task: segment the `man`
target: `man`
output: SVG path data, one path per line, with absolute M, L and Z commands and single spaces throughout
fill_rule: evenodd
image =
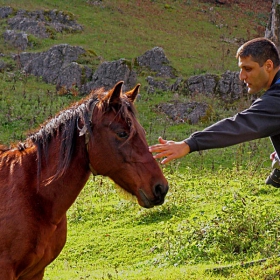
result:
M 226 147 L 243 142 L 265 137 L 270 137 L 275 150 L 271 157 L 272 161 L 278 153 L 280 156 L 280 60 L 278 51 L 274 43 L 267 39 L 263 38 L 256 38 L 242 45 L 238 50 L 236 56 L 240 70 L 239 77 L 247 86 L 249 95 L 265 90 L 264 94 L 259 98 L 247 109 L 230 118 L 224 119 L 208 127 L 202 131 L 193 133 L 189 138 L 178 142 L 165 140 L 159 137 L 159 144 L 154 145 L 149 148 L 152 153 L 157 153 L 153 158 L 164 158 L 160 163 L 165 164 L 173 160 L 184 156 L 192 152 L 209 149 Z M 280 188 L 280 170 L 275 169 L 266 182 Z

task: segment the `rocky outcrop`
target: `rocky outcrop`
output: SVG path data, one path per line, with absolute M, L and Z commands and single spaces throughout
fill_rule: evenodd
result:
M 69 13 L 65 13 L 61 11 L 54 10 L 48 11 L 41 11 L 43 10 L 29 12 L 24 10 L 19 10 L 16 15 L 8 19 L 7 23 L 8 23 L 10 29 L 14 30 L 18 30 L 26 32 L 40 38 L 47 38 L 53 36 L 53 32 L 63 32 L 61 31 L 69 32 L 73 32 L 82 31 L 82 26 L 76 23 L 76 22 L 73 18 L 74 16 Z
M 86 55 L 87 51 L 81 47 L 64 44 L 51 47 L 49 50 L 40 53 L 20 52 L 32 47 L 32 40 L 29 40 L 30 34 L 34 36 L 42 39 L 55 36 L 56 32 L 73 32 L 82 31 L 82 26 L 75 21 L 72 14 L 56 10 L 46 11 L 30 11 L 20 10 L 16 11 L 9 7 L 0 8 L 0 18 L 6 21 L 9 27 L 3 34 L 4 40 L 18 50 L 18 54 L 13 56 L 27 74 L 31 74 L 42 78 L 44 82 L 55 84 L 57 90 L 63 88 L 66 92 L 74 88 L 83 94 L 88 94 L 91 90 L 102 87 L 109 89 L 120 80 L 124 80 L 124 90 L 128 90 L 135 86 L 137 79 L 137 75 L 146 75 L 146 80 L 148 84 L 146 91 L 151 94 L 169 91 L 177 92 L 179 94 L 190 95 L 199 93 L 211 96 L 215 95 L 228 102 L 231 102 L 240 98 L 246 90 L 244 85 L 239 81 L 237 72 L 230 72 L 228 71 L 221 75 L 207 74 L 190 77 L 185 79 L 179 76 L 176 70 L 172 66 L 161 47 L 155 47 L 141 55 L 130 61 L 123 59 L 102 62 L 100 57 L 98 61 L 98 66 L 88 63 L 84 63 L 83 59 L 79 59 L 81 56 Z M 101 3 L 102 1 L 93 1 L 91 4 Z M 177 79 L 174 84 L 175 77 Z
M 179 82 L 177 81 L 171 87 L 172 90 L 187 95 L 193 95 L 198 93 L 203 94 L 207 96 L 216 96 L 227 102 L 232 102 L 241 98 L 247 91 L 246 85 L 239 79 L 239 72 L 227 71 L 221 75 L 207 74 L 193 76 L 187 79 L 180 78 Z
M 156 77 L 157 76 L 168 78 L 174 78 L 176 77 L 176 73 L 175 69 L 171 66 L 169 61 L 165 55 L 164 51 L 162 48 L 158 47 L 154 47 L 153 49 L 149 50 L 143 54 L 144 55 L 138 57 L 137 60 L 138 65 L 142 68 L 146 68 L 150 71 L 154 72 Z
M 170 91 L 171 89 L 171 87 L 165 79 L 159 80 L 158 80 L 151 76 L 148 76 L 146 79 L 146 80 L 148 83 L 148 87 L 146 89 L 147 92 L 150 93 L 154 93 L 158 91 L 163 91 L 161 92 Z
M 247 89 L 246 84 L 239 79 L 239 72 L 235 72 L 227 71 L 225 73 L 221 75 L 217 84 L 216 90 L 214 94 L 218 95 L 221 99 L 227 102 L 231 102 L 239 99 L 244 96 L 243 95 L 247 93 Z
M 218 75 L 206 74 L 202 75 L 193 76 L 183 82 L 182 92 L 186 94 L 190 94 L 201 93 L 208 95 L 213 95 L 216 89 L 217 84 L 218 80 Z
M 49 83 L 56 84 L 63 81 L 63 84 L 59 84 L 69 88 L 74 84 L 81 87 L 81 79 L 80 70 L 77 71 L 77 68 L 75 64 L 79 56 L 85 52 L 84 48 L 78 47 L 74 47 L 66 44 L 62 44 L 53 47 L 46 52 L 36 53 L 29 53 L 25 52 L 15 56 L 15 59 L 19 60 L 22 68 L 26 73 L 41 77 L 45 82 Z M 65 74 L 67 72 L 72 74 L 66 78 Z M 72 76 L 73 73 L 80 74 Z M 73 70 L 68 68 L 72 66 Z
M 86 50 L 80 47 L 63 44 L 54 46 L 45 52 L 37 53 L 32 53 L 24 52 L 13 57 L 20 62 L 22 68 L 26 73 L 41 77 L 45 82 L 55 84 L 58 89 L 62 87 L 68 90 L 75 86 L 83 94 L 88 94 L 91 90 L 103 87 L 107 90 L 122 79 L 125 83 L 124 90 L 128 90 L 135 86 L 137 79 L 137 71 L 141 69 L 140 65 L 133 69 L 130 62 L 125 59 L 121 59 L 109 62 L 103 62 L 96 70 L 87 65 L 82 65 L 77 62 L 80 56 L 86 53 Z M 232 72 L 228 71 L 221 75 L 208 74 L 193 76 L 187 79 L 179 78 L 172 84 L 169 83 L 169 79 L 157 76 L 158 70 L 161 76 L 163 69 L 168 69 L 158 62 L 157 67 L 152 62 L 151 65 L 156 77 L 148 76 L 146 79 L 148 83 L 147 92 L 152 94 L 158 91 L 175 91 L 181 94 L 190 95 L 198 93 L 204 94 L 209 96 L 214 95 L 218 96 L 225 101 L 231 102 L 240 98 L 246 90 L 245 85 L 238 79 L 238 72 Z M 173 73 L 169 67 L 170 72 L 165 72 L 165 76 L 170 74 L 173 78 Z M 151 61 L 153 62 L 158 52 L 156 51 Z M 151 67 L 146 62 L 144 68 Z M 160 57 L 163 57 L 163 50 L 161 50 Z M 144 61 L 141 56 L 139 61 Z M 154 53 L 152 49 L 149 53 Z
M 137 80 L 137 76 L 135 71 L 131 70 L 129 66 L 128 67 L 128 63 L 124 58 L 119 60 L 110 62 L 105 62 L 101 64 L 91 77 L 89 82 L 84 85 L 81 89 L 82 93 L 86 93 L 92 91 L 90 90 L 96 89 L 102 87 L 107 90 L 111 88 L 119 81 L 124 81 L 123 91 L 125 91 L 130 89 L 136 85 Z
M 92 90 L 102 87 L 109 89 L 119 81 L 123 80 L 127 89 L 134 87 L 136 83 L 136 73 L 130 70 L 125 60 L 121 59 L 117 61 L 105 62 L 100 65 L 96 71 L 94 71 L 88 66 L 77 63 L 79 57 L 87 51 L 80 47 L 74 47 L 66 44 L 62 44 L 53 47 L 46 52 L 36 53 L 29 53 L 25 52 L 15 56 L 14 59 L 20 62 L 22 68 L 26 73 L 41 77 L 45 82 L 55 84 L 57 89 L 63 88 L 68 91 L 74 87 L 81 91 L 81 93 L 86 94 Z
M 6 30 L 3 35 L 5 41 L 10 43 L 14 47 L 23 51 L 24 50 L 27 48 L 29 43 L 28 38 L 28 34 L 23 32 L 19 32 L 12 30 Z
M 13 10 L 11 7 L 0 7 L 0 18 L 3 18 L 1 19 L 9 17 L 14 11 Z
M 162 112 L 169 116 L 175 123 L 186 122 L 192 124 L 196 124 L 201 121 L 203 122 L 208 120 L 210 117 L 212 112 L 211 106 L 203 102 L 183 102 L 172 101 L 174 102 L 161 104 L 157 106 L 157 109 Z
M 218 97 L 224 101 L 230 103 L 243 97 L 247 90 L 246 86 L 243 82 L 239 80 L 239 72 L 227 71 L 221 75 L 209 74 L 204 74 L 200 75 L 192 76 L 186 79 L 179 77 L 173 84 L 168 83 L 168 80 L 164 79 L 160 79 L 149 76 L 145 79 L 148 83 L 147 89 L 146 89 L 148 93 L 166 92 L 169 91 L 176 92 L 187 96 L 189 95 L 202 94 L 210 97 L 214 96 Z
M 0 18 L 5 19 L 7 18 L 7 22 L 9 29 L 5 31 L 3 35 L 5 42 L 9 43 L 14 47 L 20 50 L 24 50 L 28 47 L 33 47 L 32 40 L 29 40 L 29 35 L 32 35 L 38 38 L 44 39 L 45 38 L 54 38 L 57 32 L 79 32 L 83 30 L 83 27 L 74 20 L 74 15 L 60 11 L 55 10 L 45 11 L 40 10 L 38 11 L 14 10 L 10 7 L 2 7 L 0 10 Z
M 191 96 L 195 96 L 197 94 L 202 94 L 210 97 L 216 97 L 227 103 L 231 103 L 241 98 L 247 90 L 245 84 L 240 81 L 238 72 L 233 72 L 227 71 L 221 75 L 207 74 L 195 76 L 185 79 L 180 78 L 168 89 L 178 93 Z M 165 104 L 161 104 L 156 108 L 160 111 L 164 113 L 175 122 L 187 122 L 191 124 L 195 124 L 199 122 L 204 122 L 210 119 L 213 114 L 211 106 L 203 102 L 180 102 L 176 100 Z M 162 86 L 160 90 L 164 90 Z

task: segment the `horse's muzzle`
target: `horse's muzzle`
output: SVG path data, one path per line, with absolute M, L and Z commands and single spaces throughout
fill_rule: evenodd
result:
M 164 185 L 158 184 L 153 187 L 153 193 L 154 197 L 153 199 L 149 199 L 143 189 L 140 189 L 139 192 L 141 200 L 141 203 L 139 202 L 140 205 L 145 208 L 151 208 L 157 205 L 160 205 L 164 203 L 165 195 L 167 194 L 169 187 L 168 185 Z

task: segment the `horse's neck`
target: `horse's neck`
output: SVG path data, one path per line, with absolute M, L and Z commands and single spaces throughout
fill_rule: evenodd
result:
M 47 211 L 50 215 L 53 224 L 57 224 L 64 215 L 69 208 L 73 203 L 82 189 L 86 183 L 89 177 L 90 173 L 88 163 L 85 145 L 81 138 L 79 138 L 75 147 L 74 148 L 73 157 L 71 162 L 65 173 L 60 177 L 56 178 L 52 181 L 44 186 L 44 183 L 40 186 L 39 191 L 39 195 L 43 198 L 42 201 L 46 202 Z M 59 160 L 59 156 L 55 149 L 52 150 L 50 146 L 49 153 L 50 153 L 49 158 L 56 161 L 56 166 Z M 42 182 L 49 176 L 48 165 L 45 165 L 41 171 L 41 178 Z M 48 180 L 44 181 L 47 182 Z

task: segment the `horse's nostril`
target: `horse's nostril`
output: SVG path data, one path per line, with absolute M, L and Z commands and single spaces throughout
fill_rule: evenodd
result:
M 166 194 L 168 190 L 168 186 L 160 185 L 162 184 L 157 184 L 154 188 L 154 195 L 158 198 L 163 199 Z

